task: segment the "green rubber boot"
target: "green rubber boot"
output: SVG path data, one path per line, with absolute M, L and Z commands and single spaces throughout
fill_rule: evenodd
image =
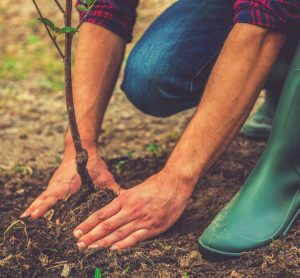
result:
M 271 91 L 267 89 L 265 99 L 263 103 L 254 114 L 250 116 L 242 128 L 241 133 L 250 138 L 257 139 L 267 139 L 271 133 L 274 115 L 276 111 L 277 104 L 280 94 L 278 90 Z
M 248 118 L 241 131 L 241 133 L 250 138 L 257 139 L 267 139 L 271 133 L 273 120 L 276 110 L 279 99 L 283 88 L 284 82 L 287 76 L 288 71 L 298 45 L 298 41 L 293 38 L 289 38 L 283 49 L 280 54 L 272 70 L 265 85 L 266 93 L 264 101 L 255 113 Z
M 239 256 L 241 252 L 252 250 L 267 244 L 287 233 L 293 222 L 299 214 L 300 210 L 300 128 L 299 120 L 300 119 L 300 43 L 292 64 L 290 68 L 274 120 L 273 129 L 266 147 L 259 161 L 241 189 L 231 201 L 221 210 L 213 221 L 199 238 L 199 242 L 202 247 L 213 252 L 225 255 Z

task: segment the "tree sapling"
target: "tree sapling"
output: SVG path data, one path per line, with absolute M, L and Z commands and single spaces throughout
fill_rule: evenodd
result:
M 49 19 L 44 17 L 38 5 L 36 0 L 32 0 L 40 17 L 39 19 L 44 25 L 48 34 L 62 59 L 64 63 L 65 79 L 65 84 L 66 102 L 69 124 L 76 153 L 76 159 L 77 171 L 80 177 L 82 185 L 88 187 L 86 188 L 94 189 L 94 185 L 91 177 L 87 169 L 88 154 L 87 150 L 83 148 L 81 139 L 76 119 L 73 100 L 72 77 L 72 67 L 71 63 L 73 38 L 87 17 L 97 0 L 81 0 L 81 5 L 77 6 L 77 9 L 85 13 L 84 17 L 80 21 L 76 28 L 72 26 L 72 14 L 73 0 L 65 0 L 65 8 L 60 4 L 59 0 L 53 0 L 64 17 L 64 27 L 60 28 L 54 22 Z M 62 51 L 60 46 L 57 41 L 57 36 L 64 34 L 64 51 Z

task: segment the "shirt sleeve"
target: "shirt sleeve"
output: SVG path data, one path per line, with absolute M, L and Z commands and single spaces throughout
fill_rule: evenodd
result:
M 140 0 L 96 0 L 96 2 L 88 15 L 85 20 L 85 22 L 93 23 L 103 27 L 111 31 L 120 36 L 128 42 L 132 41 L 132 32 L 136 19 L 136 9 Z M 86 12 L 79 12 L 80 20 L 84 17 Z M 77 0 L 76 6 L 80 5 L 84 5 L 81 0 Z
M 263 27 L 269 29 L 286 33 L 290 33 L 300 35 L 300 1 L 296 0 L 236 0 L 234 7 L 235 14 L 234 19 L 234 23 L 247 23 Z

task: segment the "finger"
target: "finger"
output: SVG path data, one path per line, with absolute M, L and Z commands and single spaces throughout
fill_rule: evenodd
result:
M 120 186 L 114 181 L 110 182 L 104 187 L 110 189 L 118 196 L 119 196 L 122 190 Z M 103 188 L 101 185 L 100 188 Z
M 34 200 L 34 201 L 25 211 L 20 217 L 20 218 L 24 218 L 30 216 L 33 211 L 46 199 L 46 197 L 44 193 L 42 193 L 39 197 Z
M 31 217 L 35 219 L 40 217 L 46 213 L 48 209 L 55 205 L 58 201 L 59 199 L 56 197 L 54 196 L 50 196 L 43 201 L 45 202 L 43 202 L 31 213 Z
M 98 225 L 92 230 L 80 238 L 78 242 L 78 247 L 81 248 L 85 248 L 92 244 L 93 243 L 109 235 L 122 226 L 127 224 L 132 221 L 133 216 L 128 215 L 122 211 L 120 211 L 120 212 L 108 219 L 102 222 Z
M 120 203 L 118 199 L 116 199 L 103 208 L 97 211 L 90 216 L 78 226 L 74 229 L 73 235 L 77 238 L 80 238 L 87 233 L 93 229 L 100 223 L 113 216 L 119 212 L 121 208 L 121 207 Z
M 115 193 L 119 193 L 120 189 L 120 187 L 116 182 L 114 178 L 112 176 L 112 179 L 103 177 L 100 172 L 92 170 L 90 170 L 90 173 L 93 180 L 96 188 L 107 188 L 112 189 Z
M 133 221 L 123 226 L 104 238 L 99 240 L 92 244 L 87 247 L 90 248 L 106 248 L 111 246 L 115 243 L 120 241 L 124 239 L 134 232 L 140 229 L 136 221 Z
M 111 250 L 117 250 L 124 249 L 135 246 L 136 245 L 140 242 L 152 237 L 152 236 L 148 229 L 141 229 L 129 235 L 129 236 L 122 240 L 113 244 L 113 245 L 111 248 Z

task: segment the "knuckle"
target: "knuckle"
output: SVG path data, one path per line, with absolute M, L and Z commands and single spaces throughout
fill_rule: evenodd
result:
M 45 198 L 49 196 L 49 189 L 45 189 L 47 190 L 43 191 L 37 199 L 41 199 Z
M 82 239 L 82 240 L 85 244 L 89 244 L 94 241 L 94 236 L 90 233 L 86 234 Z
M 125 238 L 126 237 L 124 231 L 121 229 L 120 229 L 116 231 L 116 236 L 117 240 L 121 240 Z
M 139 218 L 143 215 L 143 213 L 140 208 L 135 206 L 131 206 L 129 210 L 128 209 L 128 214 L 129 212 L 131 216 L 132 215 Z
M 140 239 L 137 235 L 133 234 L 131 236 L 131 244 L 134 245 L 138 244 L 140 241 Z
M 127 207 L 122 209 L 122 212 L 125 218 L 126 217 L 132 216 L 133 218 L 137 218 L 138 214 L 136 210 L 135 210 L 131 207 Z
M 118 211 L 119 210 L 120 210 L 124 208 L 125 206 L 126 208 L 126 203 L 124 199 L 125 198 L 118 197 L 120 198 L 116 200 L 117 204 Z
M 101 210 L 98 210 L 98 212 L 97 210 L 95 214 L 96 216 L 99 221 L 103 221 L 105 219 L 104 214 L 105 213 Z
M 111 232 L 112 230 L 112 224 L 109 222 L 107 221 L 102 223 L 102 227 L 105 232 Z
M 118 211 L 121 210 L 124 206 L 125 202 L 124 202 L 122 197 L 120 196 L 116 198 L 111 204 L 116 206 Z
M 157 219 L 152 218 L 148 218 L 145 220 L 145 224 L 146 222 L 147 224 L 146 226 L 151 229 L 156 229 L 160 227 L 161 226 L 161 222 Z

